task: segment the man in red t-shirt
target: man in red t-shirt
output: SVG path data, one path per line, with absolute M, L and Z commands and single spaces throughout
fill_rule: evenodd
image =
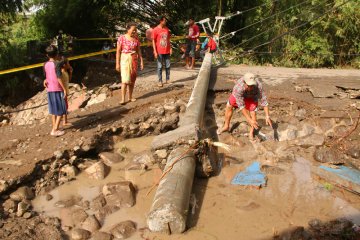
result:
M 195 53 L 198 37 L 199 39 L 200 32 L 199 28 L 195 23 L 194 19 L 190 17 L 189 22 L 189 30 L 187 42 L 187 46 L 185 54 L 186 58 L 186 68 L 189 69 L 194 69 L 195 61 Z
M 167 21 L 165 17 L 161 16 L 159 19 L 159 25 L 153 29 L 153 43 L 154 57 L 157 58 L 157 69 L 159 82 L 158 86 L 161 87 L 163 86 L 162 76 L 162 72 L 163 64 L 165 63 L 166 80 L 165 84 L 166 83 L 170 80 L 170 56 L 172 53 L 172 51 L 170 43 L 170 31 L 166 26 L 166 21 Z

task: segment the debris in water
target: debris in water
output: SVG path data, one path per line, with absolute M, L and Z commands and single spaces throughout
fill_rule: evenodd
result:
M 237 185 L 252 186 L 262 187 L 266 185 L 267 178 L 266 177 L 260 170 L 260 164 L 259 162 L 255 162 L 245 169 L 246 170 L 239 173 L 235 176 L 231 182 L 231 184 Z

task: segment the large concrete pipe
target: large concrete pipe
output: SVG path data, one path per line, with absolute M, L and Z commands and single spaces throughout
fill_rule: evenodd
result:
M 150 212 L 147 219 L 148 226 L 151 231 L 158 232 L 182 233 L 186 228 L 186 223 L 189 206 L 190 195 L 192 188 L 193 181 L 196 163 L 194 153 L 191 151 L 181 157 L 182 154 L 187 151 L 187 147 L 177 147 L 170 155 L 164 170 L 165 172 L 180 156 L 181 158 L 161 181 L 158 186 Z M 162 147 L 166 147 L 170 142 L 175 142 L 181 138 L 186 138 L 186 136 L 197 136 L 197 126 L 201 126 L 204 113 L 206 100 L 210 77 L 212 54 L 207 53 L 203 62 L 197 78 L 183 118 L 180 119 L 180 127 L 173 131 L 156 137 L 153 142 L 153 149 L 158 149 Z

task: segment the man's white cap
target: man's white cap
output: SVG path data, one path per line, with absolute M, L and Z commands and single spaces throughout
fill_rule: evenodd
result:
M 245 82 L 248 86 L 253 85 L 257 85 L 257 82 L 255 80 L 255 75 L 253 73 L 247 72 L 249 73 L 245 73 L 245 76 L 244 74 L 243 78 Z

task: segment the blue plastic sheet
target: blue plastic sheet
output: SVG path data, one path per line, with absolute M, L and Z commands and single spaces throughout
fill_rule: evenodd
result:
M 333 173 L 344 179 L 352 182 L 356 184 L 360 185 L 360 171 L 350 168 L 343 166 L 341 166 L 337 169 L 332 168 L 324 166 L 320 166 L 320 168 L 332 173 Z
M 255 186 L 259 187 L 267 185 L 266 184 L 266 176 L 260 170 L 260 163 L 258 162 L 254 162 L 248 167 L 243 171 L 239 173 L 235 176 L 231 182 L 231 184 L 238 185 L 251 186 Z

